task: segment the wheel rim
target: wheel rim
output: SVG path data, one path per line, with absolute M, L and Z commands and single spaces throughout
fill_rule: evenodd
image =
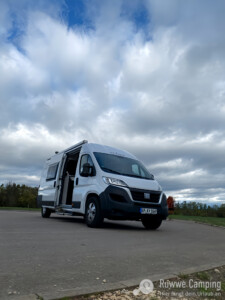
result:
M 91 222 L 94 220 L 96 213 L 96 207 L 94 203 L 92 202 L 91 202 L 88 207 L 87 214 L 88 221 Z

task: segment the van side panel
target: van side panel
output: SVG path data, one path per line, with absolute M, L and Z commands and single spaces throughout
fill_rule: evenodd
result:
M 60 163 L 62 158 L 62 154 L 60 154 L 52 157 L 52 158 L 47 160 L 42 173 L 39 190 L 38 193 L 38 201 L 40 206 L 40 200 L 42 205 L 54 207 L 55 205 L 57 186 L 58 177 L 60 167 Z
M 83 214 L 85 214 L 85 210 L 86 202 L 87 199 L 89 194 L 94 194 L 98 196 L 100 195 L 101 191 L 101 190 L 96 188 L 99 187 L 95 184 L 90 182 L 90 184 L 84 185 L 79 185 L 79 187 L 74 187 L 73 203 L 73 207 L 76 208 L 76 203 L 80 202 L 80 206 L 75 211 Z

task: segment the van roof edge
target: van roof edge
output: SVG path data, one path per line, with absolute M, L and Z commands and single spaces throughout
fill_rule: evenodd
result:
M 68 152 L 73 149 L 82 145 L 86 143 L 88 143 L 88 141 L 86 140 L 82 140 L 82 141 L 64 150 L 59 153 Z
M 60 155 L 58 154 L 66 153 L 74 149 L 75 148 L 76 148 L 86 143 L 88 143 L 88 141 L 86 140 L 84 140 L 68 148 L 57 153 L 56 153 L 52 156 L 47 159 L 47 161 L 51 160 L 51 158 L 55 155 Z
M 56 153 L 50 157 L 46 159 L 48 160 L 45 161 L 51 160 L 53 156 L 58 155 L 63 153 L 67 153 L 76 148 L 83 145 L 83 144 L 87 144 L 89 142 L 86 140 L 84 140 L 68 148 L 57 153 Z

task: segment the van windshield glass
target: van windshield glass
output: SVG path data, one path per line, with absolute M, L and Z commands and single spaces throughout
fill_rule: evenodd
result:
M 94 152 L 95 157 L 101 169 L 106 172 L 116 174 L 120 174 L 120 175 L 133 177 L 147 179 L 152 180 L 154 179 L 153 175 L 149 173 L 147 169 L 144 167 L 142 163 L 137 160 L 117 155 L 102 153 L 98 152 Z

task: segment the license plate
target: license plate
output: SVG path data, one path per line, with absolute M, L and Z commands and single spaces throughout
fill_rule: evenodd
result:
M 157 209 L 147 208 L 140 208 L 140 213 L 143 214 L 153 214 L 153 215 L 157 214 Z

